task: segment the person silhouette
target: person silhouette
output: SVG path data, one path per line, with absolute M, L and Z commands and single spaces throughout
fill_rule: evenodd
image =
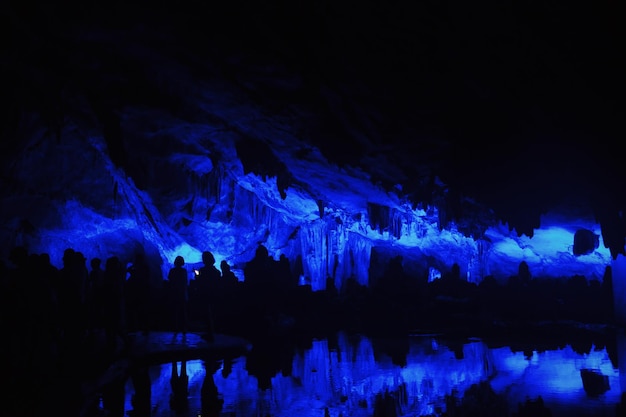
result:
M 114 355 L 118 346 L 118 336 L 126 345 L 128 342 L 128 336 L 125 329 L 124 310 L 125 305 L 124 298 L 125 269 L 117 256 L 112 256 L 107 259 L 105 266 L 102 294 L 103 318 L 103 326 L 105 331 L 106 345 L 106 355 Z
M 276 282 L 278 287 L 285 290 L 289 291 L 294 289 L 297 285 L 297 281 L 295 277 L 292 272 L 290 262 L 285 254 L 281 254 L 278 261 L 276 271 Z
M 184 267 L 185 261 L 183 257 L 179 255 L 174 259 L 174 267 L 169 270 L 168 275 L 168 281 L 170 285 L 173 318 L 174 324 L 174 331 L 177 333 L 181 332 L 185 335 L 187 331 L 188 313 L 188 275 L 187 271 Z
M 214 266 L 216 261 L 214 255 L 209 251 L 204 251 L 202 254 L 202 258 L 203 266 L 199 269 L 199 273 L 196 279 L 198 282 L 198 287 L 200 292 L 203 297 L 213 297 L 216 290 L 217 292 L 222 275 L 219 269 Z
M 126 282 L 126 297 L 127 315 L 130 331 L 142 331 L 144 334 L 148 332 L 149 325 L 148 321 L 151 292 L 150 283 L 150 270 L 145 258 L 144 254 L 140 252 L 136 254 L 134 262 L 128 269 L 129 276 Z
M 98 257 L 91 258 L 90 265 L 91 269 L 88 274 L 87 299 L 89 325 L 88 326 L 92 336 L 95 334 L 96 330 L 101 329 L 103 324 L 103 302 L 102 298 L 105 276 L 102 267 L 102 260 Z
M 238 285 L 239 281 L 233 271 L 232 273 L 231 267 L 225 259 L 220 262 L 220 267 L 221 271 L 222 279 L 226 288 L 233 289 Z
M 201 320 L 204 322 L 207 333 L 204 339 L 212 341 L 215 333 L 212 312 L 212 306 L 222 294 L 222 276 L 220 270 L 216 268 L 215 263 L 216 261 L 214 255 L 209 251 L 203 251 L 202 256 L 203 265 L 199 270 L 196 278 L 197 286 L 196 303 Z
M 62 332 L 63 341 L 66 347 L 76 346 L 80 339 L 82 330 L 84 317 L 82 309 L 84 305 L 84 293 L 86 277 L 83 270 L 84 264 L 84 257 L 72 248 L 66 248 L 62 259 L 63 265 L 59 272 L 59 279 L 57 289 L 57 294 Z
M 247 262 L 244 268 L 244 282 L 248 288 L 255 289 L 263 289 L 270 285 L 272 280 L 274 279 L 274 261 L 265 246 L 260 244 L 257 248 L 253 259 Z

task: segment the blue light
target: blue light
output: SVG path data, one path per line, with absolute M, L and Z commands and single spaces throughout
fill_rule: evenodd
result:
M 194 264 L 201 263 L 202 259 L 202 251 L 192 246 L 187 243 L 182 243 L 175 248 L 171 250 L 165 250 L 165 256 L 169 265 L 173 265 L 174 259 L 178 256 L 182 256 L 184 259 L 186 264 Z
M 441 272 L 435 268 L 433 267 L 429 267 L 428 281 L 429 283 L 441 278 Z

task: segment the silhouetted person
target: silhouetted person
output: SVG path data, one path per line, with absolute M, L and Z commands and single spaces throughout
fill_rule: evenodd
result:
M 248 262 L 246 264 L 244 268 L 244 277 L 246 286 L 253 289 L 266 289 L 270 285 L 274 278 L 274 260 L 269 255 L 267 248 L 263 245 L 259 245 L 256 250 L 254 258 Z
M 518 267 L 518 276 L 522 285 L 526 286 L 530 283 L 532 276 L 528 265 L 526 261 L 521 261 Z
M 290 290 L 294 289 L 298 284 L 297 280 L 293 274 L 291 268 L 290 262 L 285 254 L 281 254 L 279 258 L 278 263 L 276 269 L 276 281 L 278 286 L 283 289 Z
M 148 366 L 139 366 L 131 371 L 131 379 L 135 391 L 131 398 L 131 402 L 133 409 L 128 411 L 129 416 L 134 417 L 150 417 L 151 413 L 151 381 Z
M 109 355 L 114 355 L 118 345 L 118 337 L 125 343 L 127 342 L 127 335 L 125 325 L 125 304 L 124 297 L 125 269 L 117 256 L 112 256 L 107 259 L 104 272 L 104 282 L 102 294 L 103 310 L 103 323 L 105 331 L 106 341 L 106 353 Z
M 169 270 L 168 277 L 168 281 L 170 285 L 173 318 L 174 322 L 174 328 L 175 332 L 187 333 L 188 309 L 188 276 L 187 271 L 184 267 L 185 261 L 182 256 L 176 256 L 174 263 L 174 267 Z
M 170 398 L 170 405 L 171 409 L 179 412 L 184 411 L 188 408 L 188 376 L 186 368 L 186 361 L 181 361 L 181 367 L 180 374 L 178 373 L 177 364 L 176 362 L 172 362 L 170 383 L 172 391 Z
M 260 244 L 256 250 L 254 258 L 245 264 L 244 271 L 244 285 L 248 306 L 254 316 L 250 319 L 258 321 L 252 325 L 259 329 L 264 326 L 277 324 L 275 320 L 279 320 L 280 310 L 284 308 L 285 298 L 278 282 L 278 267 L 279 263 L 270 256 L 266 247 Z
M 39 255 L 40 265 L 42 274 L 46 277 L 46 281 L 48 281 L 49 285 L 53 286 L 57 279 L 58 279 L 59 269 L 51 263 L 50 256 L 49 254 L 44 252 Z
M 11 264 L 7 268 L 6 293 L 2 292 L 3 300 L 7 303 L 2 305 L 4 314 L 0 317 L 3 321 L 3 334 L 6 338 L 5 344 L 8 353 L 7 358 L 20 358 L 25 348 L 29 346 L 29 341 L 23 338 L 24 332 L 24 327 L 23 323 L 28 314 L 27 302 L 30 283 L 28 281 L 28 251 L 23 246 L 18 246 L 11 249 L 9 256 L 9 260 Z
M 216 268 L 214 255 L 209 251 L 203 251 L 202 256 L 203 266 L 198 270 L 198 274 L 195 279 L 196 284 L 194 298 L 195 310 L 199 316 L 200 320 L 205 324 L 206 333 L 205 338 L 210 341 L 212 340 L 215 332 L 212 309 L 215 303 L 223 297 L 224 289 L 220 270 Z
M 102 268 L 102 260 L 97 257 L 91 258 L 90 265 L 91 269 L 88 276 L 88 287 L 87 298 L 89 321 L 89 325 L 92 331 L 103 328 L 104 311 L 103 300 L 103 292 L 105 276 L 104 271 Z
M 202 298 L 207 299 L 215 296 L 215 292 L 219 290 L 221 279 L 221 272 L 215 265 L 216 261 L 213 254 L 209 251 L 204 251 L 202 254 L 202 258 L 203 266 L 199 269 L 199 273 L 196 278 L 197 283 L 197 287 Z
M 149 310 L 151 297 L 150 270 L 143 253 L 138 253 L 135 258 L 132 264 L 128 269 L 129 275 L 126 285 L 125 297 L 126 301 L 128 325 L 130 331 L 140 331 L 147 332 L 149 328 Z
M 57 341 L 58 329 L 58 304 L 50 276 L 53 276 L 57 270 L 50 262 L 49 254 L 31 254 L 31 268 L 32 272 L 28 299 L 29 303 L 27 307 L 31 318 L 29 328 L 32 335 L 32 347 L 37 349 L 39 357 L 43 359 L 46 355 L 53 353 L 50 350 Z
M 82 252 L 76 250 L 75 254 L 77 281 L 77 286 L 79 290 L 79 297 L 81 305 L 84 307 L 86 300 L 88 281 L 89 270 L 86 264 L 87 259 Z
M 226 260 L 222 260 L 220 264 L 221 273 L 224 284 L 226 288 L 230 289 L 234 289 L 239 283 L 238 279 L 234 273 L 231 269 L 231 267 Z
M 3 325 L 3 350 L 7 346 L 10 362 L 20 365 L 14 370 L 26 374 L 30 372 L 39 371 L 38 367 L 53 359 L 52 348 L 56 342 L 56 321 L 54 315 L 54 310 L 56 306 L 55 299 L 51 286 L 44 275 L 42 262 L 38 254 L 29 254 L 24 247 L 18 247 L 11 250 L 10 259 L 14 266 L 9 270 L 10 280 L 3 308 L 3 315 L 1 319 L 7 323 Z M 8 376 L 13 374 L 8 366 L 6 370 Z
M 80 341 L 87 324 L 84 312 L 85 292 L 88 272 L 86 268 L 84 256 L 80 253 L 71 248 L 67 248 L 64 252 L 63 259 L 63 266 L 59 272 L 59 283 L 57 289 L 57 297 L 59 302 L 61 323 L 63 330 L 63 337 L 66 347 L 74 346 Z

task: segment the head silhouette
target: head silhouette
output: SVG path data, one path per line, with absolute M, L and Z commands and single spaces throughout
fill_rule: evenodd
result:
M 185 263 L 184 258 L 180 255 L 175 258 L 174 265 L 177 267 L 182 267 Z
M 12 248 L 9 256 L 9 259 L 15 266 L 20 267 L 27 265 L 29 255 L 28 251 L 25 247 L 21 246 L 17 246 Z
M 204 264 L 208 266 L 210 265 L 214 265 L 215 263 L 215 259 L 213 254 L 209 251 L 204 251 L 202 254 L 202 260 Z
M 101 259 L 97 257 L 95 257 L 91 259 L 90 264 L 93 270 L 94 269 L 100 269 L 101 265 Z
M 268 257 L 269 255 L 268 249 L 263 245 L 259 245 L 256 250 L 255 257 L 259 259 L 263 259 Z

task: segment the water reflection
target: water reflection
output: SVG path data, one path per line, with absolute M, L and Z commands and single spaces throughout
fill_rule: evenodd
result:
M 156 365 L 135 370 L 125 387 L 125 407 L 129 416 L 209 416 L 263 416 L 369 417 L 470 415 L 499 416 L 616 416 L 622 393 L 614 345 L 591 344 L 581 349 L 569 344 L 544 348 L 497 343 L 477 339 L 459 340 L 433 336 L 408 337 L 399 339 L 379 339 L 341 333 L 332 337 L 311 340 L 304 345 L 282 346 L 257 346 L 246 356 L 224 360 L 202 359 Z

